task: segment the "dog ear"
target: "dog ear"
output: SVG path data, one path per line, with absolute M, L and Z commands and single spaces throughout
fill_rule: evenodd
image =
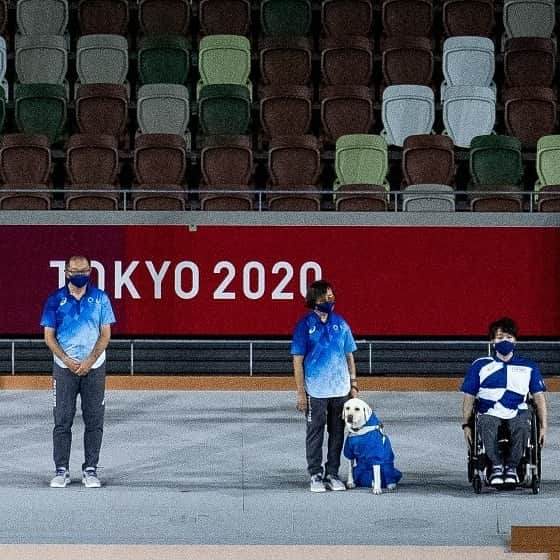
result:
M 364 420 L 367 422 L 371 416 L 372 414 L 372 408 L 366 403 L 365 402 L 363 408 Z

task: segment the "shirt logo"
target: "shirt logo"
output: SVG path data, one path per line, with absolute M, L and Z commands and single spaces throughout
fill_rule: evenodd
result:
M 68 298 L 64 297 L 60 300 L 59 306 L 62 306 L 66 304 L 67 303 L 67 299 Z
M 336 324 L 334 325 L 333 326 L 333 330 L 337 331 L 339 330 L 339 326 Z
M 316 326 L 314 326 L 310 328 L 308 332 L 308 334 L 313 334 L 316 330 Z
M 90 304 L 94 302 L 94 298 L 91 296 L 89 296 L 87 301 L 89 302 L 87 303 L 91 303 Z

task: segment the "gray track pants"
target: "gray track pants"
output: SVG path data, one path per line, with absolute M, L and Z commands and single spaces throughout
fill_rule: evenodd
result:
M 97 467 L 102 440 L 105 405 L 104 401 L 106 364 L 102 364 L 99 368 L 93 369 L 85 376 L 77 376 L 68 369 L 60 367 L 55 363 L 53 369 L 53 405 L 54 419 L 53 442 L 53 456 L 55 467 L 69 468 L 69 464 L 72 436 L 72 427 L 76 409 L 77 395 L 80 394 L 82 414 L 85 427 L 84 436 L 84 448 L 85 460 L 81 468 Z
M 478 425 L 486 453 L 493 465 L 503 464 L 517 466 L 522 458 L 530 436 L 531 424 L 531 416 L 527 410 L 521 410 L 517 416 L 509 420 L 505 420 L 486 414 L 481 414 L 478 419 Z M 500 453 L 497 440 L 498 428 L 502 422 L 508 425 L 511 435 L 508 456 L 502 457 Z
M 342 418 L 343 406 L 348 397 L 316 398 L 308 396 L 306 418 L 306 452 L 308 471 L 311 476 L 323 473 L 322 461 L 323 457 L 322 449 L 326 424 L 328 434 L 327 451 L 327 461 L 325 465 L 325 474 L 332 475 L 338 475 L 341 458 L 341 453 L 344 441 L 344 422 Z

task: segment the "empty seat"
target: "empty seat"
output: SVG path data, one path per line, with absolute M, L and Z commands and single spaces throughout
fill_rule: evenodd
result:
M 370 32 L 373 22 L 373 4 L 372 0 L 324 0 L 321 4 L 321 20 L 323 33 L 330 36 L 342 36 L 355 35 L 368 36 Z
M 493 82 L 495 67 L 495 61 L 494 44 L 492 40 L 486 37 L 462 36 L 454 36 L 445 40 L 443 44 L 443 53 L 442 64 L 444 79 L 442 86 L 442 98 L 445 97 L 445 87 L 459 85 L 490 86 Z
M 432 13 L 433 11 L 432 0 L 382 0 L 382 18 L 383 32 L 386 36 L 401 35 L 413 35 L 422 36 L 430 38 L 432 31 Z
M 389 145 L 403 146 L 404 141 L 409 135 L 424 134 L 429 134 L 432 130 L 435 118 L 435 103 L 434 94 L 431 88 L 421 85 L 395 85 L 387 87 L 383 92 L 382 103 L 382 120 L 384 128 L 381 133 Z
M 8 0 L 0 0 L 0 35 L 5 34 L 7 26 L 8 20 Z
M 321 121 L 323 132 L 323 140 L 328 144 L 334 144 L 340 136 L 350 134 L 365 134 L 369 133 L 374 123 L 373 100 L 369 88 L 365 86 L 355 85 L 333 85 L 322 88 L 320 92 L 320 103 Z
M 236 84 L 243 85 L 247 84 L 251 68 L 251 48 L 249 40 L 245 36 L 229 35 L 210 35 L 202 38 L 199 44 L 199 55 L 198 64 L 202 85 L 217 84 Z
M 5 122 L 6 116 L 6 110 L 7 102 L 6 91 L 3 86 L 0 89 L 0 131 L 2 130 Z
M 262 30 L 265 35 L 283 35 L 300 36 L 307 35 L 310 31 L 312 16 L 312 6 L 310 0 L 261 0 L 261 26 Z
M 134 153 L 134 164 L 135 182 L 132 192 L 133 210 L 184 210 L 186 206 L 186 193 L 184 185 L 186 172 L 187 158 L 187 146 L 183 137 L 175 134 L 139 134 L 136 138 Z
M 139 0 L 138 5 L 138 18 L 140 31 L 144 34 L 156 34 L 175 33 L 185 35 L 187 34 L 190 26 L 191 16 L 191 0 Z
M 448 37 L 455 36 L 476 36 L 491 37 L 495 26 L 494 8 L 494 0 L 444 0 L 442 7 L 442 16 L 445 35 Z
M 307 37 L 267 36 L 262 38 L 259 43 L 259 52 L 261 81 L 265 84 L 294 84 L 305 85 L 310 82 L 312 69 L 312 53 L 313 49 L 312 40 Z
M 503 59 L 505 83 L 505 87 L 534 86 L 551 87 L 555 74 L 556 51 L 554 42 L 551 38 L 529 37 L 516 37 L 506 41 Z
M 306 134 L 310 129 L 312 114 L 312 91 L 308 86 L 294 85 L 271 85 L 262 87 L 260 99 L 260 120 L 264 137 L 268 139 L 278 136 L 284 136 L 289 135 L 294 136 Z
M 108 83 L 121 84 L 126 81 L 128 70 L 128 42 L 123 36 L 112 34 L 92 34 L 79 37 L 77 41 L 76 60 L 76 65 L 79 81 L 83 83 Z
M 250 0 L 201 0 L 198 13 L 199 17 L 201 32 L 204 35 L 224 34 L 239 35 L 248 35 L 251 22 L 251 4 Z
M 319 146 L 316 137 L 309 135 L 283 136 L 272 138 L 268 154 L 268 169 L 270 180 L 267 197 L 269 209 L 287 211 L 311 211 L 320 210 L 320 196 L 317 184 L 319 178 L 321 167 Z
M 324 83 L 331 85 L 342 84 L 367 85 L 371 82 L 373 67 L 373 53 L 370 41 L 367 37 L 352 35 L 348 36 L 328 36 L 323 38 L 321 42 L 321 72 Z
M 78 19 L 81 35 L 92 34 L 110 34 L 127 35 L 128 31 L 129 13 L 128 0 L 80 0 L 78 7 Z
M 16 35 L 15 46 L 15 67 L 18 79 L 21 83 L 39 83 L 60 84 L 64 83 L 67 71 L 67 60 L 68 56 L 65 39 L 60 35 L 42 35 Z
M 0 86 L 4 91 L 3 97 L 7 99 L 8 97 L 8 83 L 6 79 L 7 63 L 8 56 L 7 55 L 7 46 L 5 38 L 0 35 Z
M 515 137 L 504 135 L 491 135 L 479 135 L 472 139 L 469 154 L 469 165 L 471 177 L 474 185 L 521 185 L 523 170 L 522 150 L 520 141 Z
M 454 190 L 451 186 L 442 184 L 413 184 L 408 186 L 403 190 L 402 199 L 402 211 L 425 212 L 451 212 L 455 211 L 455 197 Z
M 48 138 L 42 135 L 24 134 L 8 134 L 0 137 L 0 173 L 3 185 L 0 191 L 0 209 L 34 209 L 45 210 L 51 207 L 51 195 L 49 191 L 49 185 L 51 169 L 51 155 Z
M 137 119 L 140 133 L 153 133 L 174 134 L 182 136 L 186 134 L 190 119 L 190 106 L 188 90 L 185 85 L 175 84 L 145 84 L 138 89 L 137 112 Z
M 75 101 L 76 122 L 81 133 L 98 135 L 103 134 L 108 134 L 119 138 L 126 132 L 129 102 L 127 86 L 120 84 L 104 84 L 82 84 L 77 87 Z
M 242 135 L 235 136 L 206 136 L 204 140 L 204 146 L 201 151 L 200 157 L 202 180 L 201 190 L 200 199 L 201 210 L 249 210 L 253 208 L 254 191 L 250 185 L 253 172 L 253 154 L 251 146 L 251 137 Z
M 503 21 L 505 32 L 505 38 L 518 37 L 538 37 L 551 38 L 555 24 L 555 4 L 554 0 L 505 0 L 503 8 Z
M 443 102 L 443 118 L 445 133 L 449 135 L 455 145 L 459 147 L 468 148 L 473 137 L 490 134 L 493 130 L 496 117 L 496 97 L 495 92 L 491 87 L 475 86 L 450 86 L 445 89 L 445 98 Z
M 19 131 L 29 134 L 47 135 L 50 143 L 54 143 L 58 138 L 66 123 L 67 111 L 67 103 L 65 86 L 56 84 L 27 84 L 15 83 L 14 110 L 16 123 Z
M 504 119 L 507 133 L 518 138 L 524 147 L 535 148 L 538 138 L 555 133 L 557 104 L 555 95 L 552 88 L 536 87 L 517 87 L 504 89 L 503 93 L 504 109 Z
M 78 210 L 84 209 L 93 210 L 113 210 L 118 208 L 118 196 L 115 189 L 119 168 L 119 158 L 117 141 L 115 137 L 108 135 L 75 134 L 69 137 L 66 152 L 66 169 L 68 177 L 65 195 L 65 205 L 67 209 Z
M 26 35 L 36 35 L 40 34 L 57 35 L 63 35 L 66 31 L 69 15 L 69 8 L 67 0 L 18 0 L 16 7 L 16 14 L 17 26 L 19 33 Z
M 455 173 L 454 150 L 453 142 L 448 136 L 424 134 L 408 136 L 403 142 L 402 165 L 404 185 L 429 184 L 452 185 Z
M 481 211 L 520 211 L 522 207 L 521 185 L 523 172 L 522 151 L 520 141 L 514 137 L 502 135 L 481 135 L 472 139 L 469 155 L 469 166 L 471 179 L 468 190 L 479 191 L 469 196 L 472 210 Z
M 139 42 L 137 56 L 138 71 L 140 80 L 143 84 L 162 83 L 186 84 L 190 69 L 190 44 L 187 38 L 178 34 L 150 34 L 142 37 Z
M 413 84 L 422 85 L 430 85 L 432 81 L 434 64 L 434 57 L 430 39 L 419 36 L 407 36 L 397 35 L 385 38 L 382 42 L 382 70 L 385 85 Z
M 389 187 L 387 182 L 388 162 L 387 144 L 381 136 L 372 134 L 352 134 L 340 136 L 336 141 L 335 158 L 335 167 L 336 177 L 334 185 L 334 197 L 336 209 L 340 211 L 382 211 L 387 209 L 387 194 Z
M 243 135 L 248 131 L 251 114 L 251 95 L 248 87 L 236 84 L 214 84 L 204 86 L 200 89 L 198 99 L 198 112 L 199 124 L 204 134 L 227 135 Z
M 560 212 L 560 135 L 548 135 L 540 138 L 537 143 L 536 160 L 536 168 L 538 179 L 535 184 L 537 207 L 538 211 Z

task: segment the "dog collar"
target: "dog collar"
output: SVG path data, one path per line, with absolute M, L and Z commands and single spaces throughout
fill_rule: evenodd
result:
M 380 425 L 372 425 L 370 426 L 364 426 L 358 430 L 356 431 L 350 430 L 348 434 L 349 437 L 356 436 L 360 436 L 368 433 L 373 431 L 380 430 Z

